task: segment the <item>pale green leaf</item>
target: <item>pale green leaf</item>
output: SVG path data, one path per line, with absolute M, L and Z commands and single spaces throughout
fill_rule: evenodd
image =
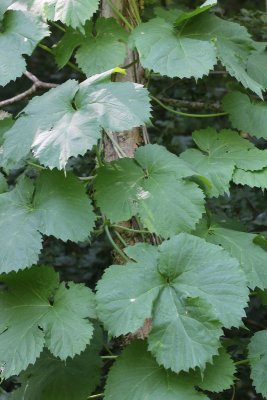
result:
M 207 128 L 193 133 L 193 139 L 202 152 L 195 149 L 190 149 L 181 154 L 181 158 L 198 174 L 205 176 L 211 182 L 213 186 L 210 191 L 210 195 L 216 197 L 225 193 L 229 193 L 229 186 L 234 172 L 235 166 L 247 170 L 257 170 L 267 166 L 267 151 L 259 150 L 249 141 L 239 136 L 238 133 L 230 130 L 223 130 L 218 134 L 214 128 Z
M 99 0 L 36 0 L 30 0 L 30 10 L 37 13 L 37 14 L 41 14 L 48 19 L 56 21 L 59 20 L 67 25 L 73 28 L 78 28 L 82 29 L 85 22 L 91 18 L 98 8 Z
M 240 130 L 248 133 L 254 136 L 259 138 L 263 138 L 267 139 L 267 103 L 262 101 L 252 101 L 247 95 L 240 92 L 234 92 L 225 96 L 223 100 L 223 107 L 225 111 L 229 113 L 231 122 L 234 127 Z
M 126 56 L 126 52 L 127 32 L 112 18 L 99 18 L 94 26 L 92 22 L 87 23 L 85 29 L 85 35 L 76 31 L 72 30 L 66 32 L 62 39 L 58 44 L 55 51 L 57 63 L 62 68 L 70 58 L 74 50 L 78 47 L 75 57 L 78 65 L 87 76 L 90 76 L 110 69 L 123 63 Z
M 236 260 L 218 246 L 208 244 L 202 239 L 183 233 L 164 242 L 157 248 L 150 245 L 139 245 L 126 249 L 126 253 L 133 258 L 138 260 L 136 264 L 131 263 L 124 266 L 112 266 L 107 269 L 97 286 L 97 306 L 99 318 L 111 334 L 117 336 L 137 331 L 147 319 L 151 319 L 152 329 L 148 336 L 149 348 L 153 353 L 160 364 L 177 372 L 198 366 L 203 368 L 207 362 L 211 362 L 213 355 L 217 354 L 219 343 L 218 339 L 221 334 L 221 324 L 227 327 L 238 326 L 243 315 L 248 293 L 245 277 Z
M 204 230 L 196 232 L 204 237 L 209 242 L 222 246 L 230 255 L 238 260 L 246 276 L 248 285 L 252 289 L 258 287 L 262 289 L 267 288 L 267 252 L 260 246 L 254 243 L 254 239 L 258 236 L 257 235 L 224 228 L 216 225 L 212 225 Z
M 27 178 L 21 179 L 13 191 L 0 194 L 0 245 L 1 249 L 0 258 L 1 272 L 7 272 L 21 269 L 36 263 L 42 247 L 42 238 L 41 233 L 48 235 L 52 235 L 63 240 L 81 241 L 87 239 L 94 226 L 95 218 L 92 207 L 88 198 L 82 185 L 74 176 L 70 174 L 66 177 L 61 173 L 57 171 L 53 172 L 46 171 L 41 173 L 35 185 Z
M 60 360 L 47 351 L 43 352 L 40 357 L 33 366 L 29 366 L 25 372 L 20 375 L 22 386 L 17 390 L 12 393 L 11 400 L 21 400 L 26 392 L 27 394 L 27 400 L 85 400 L 94 390 L 99 383 L 100 379 L 101 365 L 101 360 L 98 354 L 101 348 L 101 343 L 94 338 L 84 352 L 76 356 L 72 359 L 68 358 L 65 362 Z M 101 336 L 99 331 L 97 334 Z
M 200 371 L 195 373 L 196 377 L 198 380 L 197 386 L 204 390 L 205 390 L 217 393 L 229 389 L 234 384 L 235 376 L 234 376 L 236 369 L 233 361 L 229 355 L 223 347 L 219 351 L 219 355 L 214 356 L 211 364 L 207 364 L 203 374 L 203 371 L 201 375 Z
M 140 25 L 134 30 L 131 36 L 131 46 L 135 46 L 138 50 L 141 63 L 146 68 L 167 76 L 171 77 L 188 78 L 192 77 L 201 78 L 209 73 L 216 63 L 216 51 L 213 43 L 207 41 L 199 40 L 193 37 L 191 38 L 177 31 L 172 23 L 160 18 L 156 18 Z
M 147 350 L 145 342 L 137 341 L 130 344 L 124 351 L 112 367 L 107 380 L 104 400 L 139 400 L 143 399 L 150 400 L 201 400 L 208 400 L 207 396 L 199 392 L 194 389 L 194 380 L 190 375 L 182 373 L 178 375 L 159 366 Z
M 31 55 L 36 46 L 41 39 L 49 34 L 47 26 L 36 17 L 31 14 L 26 12 L 9 10 L 5 13 L 1 22 L 2 28 L 0 34 L 0 86 L 4 86 L 9 82 L 22 75 L 22 74 L 26 69 L 26 63 L 22 55 Z
M 48 347 L 54 354 L 64 360 L 68 357 L 72 357 L 85 349 L 92 336 L 92 325 L 86 318 L 95 316 L 91 311 L 94 300 L 92 292 L 81 285 L 70 284 L 66 286 L 62 282 L 60 285 L 58 274 L 48 267 L 35 267 L 24 271 L 2 275 L 0 279 L 8 289 L 0 291 L 0 304 L 1 308 L 0 325 L 1 329 L 0 340 L 0 364 L 4 366 L 3 376 L 7 377 L 17 374 L 35 361 L 40 354 L 44 346 Z M 77 297 L 77 290 L 81 290 L 81 294 Z
M 204 211 L 203 207 L 204 197 L 202 192 L 194 183 L 182 181 L 182 177 L 194 175 L 194 171 L 176 156 L 170 153 L 162 147 L 157 145 L 147 145 L 138 149 L 135 154 L 135 160 L 126 158 L 109 164 L 99 168 L 95 182 L 95 197 L 100 208 L 112 222 L 118 222 L 126 220 L 135 215 L 139 215 L 143 224 L 151 231 L 167 237 L 182 231 L 190 231 L 201 217 Z
M 208 178 L 212 185 L 208 192 L 209 196 L 213 197 L 217 197 L 225 193 L 229 193 L 230 182 L 233 175 L 234 169 L 234 161 L 225 161 L 227 160 L 216 159 L 212 156 L 208 156 L 195 149 L 189 149 L 181 154 L 181 158 L 194 170 L 196 174 L 200 174 Z
M 150 118 L 150 104 L 147 90 L 140 85 L 132 83 L 115 83 L 106 81 L 114 71 L 110 70 L 105 73 L 91 77 L 79 85 L 76 81 L 70 80 L 42 95 L 31 100 L 11 129 L 6 132 L 3 150 L 4 165 L 10 167 L 27 156 L 32 148 L 34 156 L 42 163 L 50 168 L 64 169 L 69 158 L 84 154 L 89 149 L 96 144 L 101 135 L 101 127 L 110 130 L 121 131 L 142 125 Z
M 223 130 L 218 134 L 215 129 L 207 128 L 193 133 L 193 139 L 197 145 L 203 152 L 207 152 L 209 156 L 217 160 L 229 161 L 234 162 L 237 168 L 241 168 L 245 170 L 258 170 L 266 166 L 267 158 L 267 151 L 263 151 L 256 148 L 250 141 L 243 138 L 235 131 L 227 130 Z
M 267 350 L 266 352 L 267 346 L 266 347 L 267 339 L 267 331 L 265 330 L 254 334 L 248 347 L 249 351 L 249 355 L 251 368 L 251 377 L 253 381 L 253 385 L 255 386 L 257 393 L 263 394 L 263 397 L 267 398 L 266 372 L 267 368 Z
M 241 169 L 236 169 L 233 176 L 233 181 L 235 184 L 246 185 L 251 187 L 255 187 L 263 189 L 267 189 L 267 168 L 265 168 L 259 171 L 245 171 Z

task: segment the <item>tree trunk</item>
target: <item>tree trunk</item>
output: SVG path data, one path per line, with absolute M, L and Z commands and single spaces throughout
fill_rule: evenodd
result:
M 144 142 L 147 143 L 148 139 L 146 128 L 135 128 L 129 131 L 119 132 L 112 132 L 113 138 L 128 157 L 133 157 L 136 148 Z M 135 63 L 128 68 L 126 75 L 117 74 L 116 81 L 127 81 L 139 83 L 144 83 L 144 71 L 138 62 L 134 63 L 137 59 L 137 56 L 134 51 L 129 50 L 126 58 L 124 62 L 124 65 Z M 134 27 L 138 24 L 129 10 L 131 9 L 129 3 L 131 0 L 113 0 L 112 3 L 130 22 Z M 105 149 L 105 157 L 106 161 L 112 161 L 119 158 L 117 153 L 109 138 L 107 136 L 104 141 Z M 121 20 L 117 16 L 112 9 L 107 0 L 102 0 L 101 7 L 101 16 L 108 18 L 109 17 L 113 17 L 117 19 L 118 23 L 123 24 Z

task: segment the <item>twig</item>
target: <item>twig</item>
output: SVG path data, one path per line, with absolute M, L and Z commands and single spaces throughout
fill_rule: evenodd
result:
M 88 399 L 96 399 L 104 396 L 104 393 L 100 393 L 100 394 L 93 395 L 88 397 Z
M 57 84 L 44 82 L 40 80 L 34 75 L 31 72 L 27 71 L 24 74 L 27 78 L 33 82 L 33 85 L 28 89 L 22 93 L 11 98 L 4 100 L 0 102 L 0 107 L 5 107 L 20 101 L 30 96 L 38 90 L 41 89 L 49 89 L 54 88 L 58 86 Z

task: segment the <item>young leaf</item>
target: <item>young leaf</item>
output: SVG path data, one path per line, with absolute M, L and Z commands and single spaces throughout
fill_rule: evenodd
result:
M 223 100 L 223 106 L 224 110 L 230 114 L 230 120 L 235 128 L 248 133 L 258 138 L 262 138 L 267 139 L 267 103 L 262 101 L 260 102 L 251 101 L 249 97 L 245 94 L 238 92 L 234 92 L 225 96 Z
M 267 271 L 266 267 L 267 261 L 267 252 L 260 246 L 254 243 L 254 240 L 258 235 L 237 231 L 230 229 L 223 228 L 217 225 L 211 225 L 210 227 L 203 230 L 197 230 L 197 234 L 205 238 L 209 242 L 222 246 L 230 255 L 238 260 L 246 276 L 248 285 L 252 289 L 258 287 L 262 289 L 267 288 Z
M 93 326 L 86 318 L 95 316 L 93 294 L 90 289 L 80 285 L 59 283 L 58 274 L 48 267 L 36 267 L 23 271 L 2 275 L 0 279 L 8 290 L 2 290 L 0 294 L 0 304 L 1 310 L 0 323 L 1 327 L 0 342 L 0 364 L 4 366 L 3 376 L 6 378 L 17 374 L 35 361 L 45 345 L 56 356 L 64 360 L 82 352 L 90 341 L 93 331 Z
M 23 113 L 10 130 L 6 132 L 3 152 L 4 166 L 10 166 L 27 156 L 31 148 L 35 156 L 42 163 L 50 168 L 64 169 L 69 158 L 82 155 L 96 143 L 101 135 L 101 127 L 108 130 L 121 131 L 142 125 L 150 118 L 150 104 L 147 90 L 140 85 L 128 82 L 124 83 L 115 83 L 105 81 L 113 70 L 107 72 L 88 79 L 79 85 L 76 81 L 70 80 L 41 96 L 34 98 L 23 111 Z
M 37 262 L 42 245 L 42 238 L 40 232 L 47 235 L 52 235 L 63 240 L 81 241 L 86 239 L 94 227 L 95 217 L 91 204 L 84 191 L 83 187 L 77 179 L 70 174 L 65 178 L 63 174 L 59 172 L 51 172 L 45 171 L 38 177 L 35 188 L 31 181 L 27 178 L 21 179 L 14 189 L 10 192 L 4 193 L 0 195 L 0 244 L 1 249 L 0 258 L 0 272 L 7 272 L 27 267 Z
M 248 347 L 249 351 L 249 355 L 251 368 L 251 377 L 253 381 L 253 385 L 255 386 L 257 392 L 261 394 L 266 398 L 267 396 L 266 376 L 267 364 L 267 353 L 266 349 L 267 335 L 267 331 L 265 330 L 254 334 Z
M 201 217 L 204 210 L 203 206 L 204 200 L 202 191 L 194 183 L 181 180 L 182 177 L 194 175 L 193 171 L 183 161 L 159 145 L 147 145 L 138 149 L 135 154 L 135 160 L 126 158 L 109 164 L 99 168 L 95 182 L 95 197 L 100 208 L 112 222 L 118 222 L 126 220 L 135 215 L 139 215 L 143 224 L 151 231 L 161 235 L 165 238 L 182 231 L 190 231 Z M 116 184 L 116 191 L 113 189 Z
M 36 17 L 27 12 L 9 10 L 4 15 L 0 8 L 0 19 L 2 14 L 0 38 L 0 86 L 4 86 L 12 80 L 14 80 L 21 75 L 26 69 L 26 63 L 22 55 L 31 55 L 38 42 L 50 33 L 47 26 Z M 10 46 L 12 46 L 12 51 L 10 51 Z
M 99 0 L 36 0 L 29 0 L 30 10 L 38 14 L 42 14 L 46 18 L 55 21 L 59 20 L 69 26 L 75 29 L 76 28 L 82 29 L 85 22 L 91 18 L 98 8 Z
M 179 399 L 188 400 L 209 400 L 206 395 L 196 391 L 194 387 L 196 381 L 188 374 L 182 373 L 178 375 L 159 366 L 147 350 L 145 342 L 135 341 L 128 346 L 112 367 L 107 380 L 104 400 L 138 400 L 142 399 L 151 400 L 175 400 Z
M 193 133 L 193 139 L 202 152 L 194 149 L 190 149 L 181 154 L 181 158 L 188 163 L 191 168 L 194 169 L 195 173 L 203 175 L 208 178 L 213 185 L 211 195 L 216 197 L 226 192 L 229 193 L 229 185 L 233 175 L 235 166 L 247 170 L 257 170 L 267 166 L 267 151 L 263 151 L 258 149 L 249 141 L 239 136 L 236 132 L 229 130 L 223 130 L 218 134 L 214 128 L 207 128 Z
M 85 400 L 94 390 L 100 380 L 101 359 L 98 354 L 102 344 L 97 342 L 95 334 L 90 344 L 80 355 L 76 355 L 73 359 L 68 358 L 66 361 L 62 361 L 52 355 L 52 354 L 45 350 L 33 366 L 29 366 L 26 371 L 19 375 L 23 385 L 17 390 L 12 393 L 11 400 L 21 400 L 26 392 L 27 394 L 27 400 Z M 100 332 L 96 333 L 101 337 Z
M 180 234 L 165 242 L 157 248 L 147 245 L 127 248 L 125 253 L 139 261 L 135 264 L 130 263 L 125 266 L 111 266 L 105 273 L 97 286 L 97 306 L 99 316 L 111 334 L 117 336 L 130 332 L 134 332 L 141 327 L 146 319 L 152 318 L 152 329 L 148 338 L 149 348 L 153 353 L 159 363 L 177 372 L 198 366 L 203 367 L 206 362 L 210 362 L 219 345 L 218 339 L 221 334 L 220 323 L 228 327 L 239 325 L 247 299 L 248 291 L 246 287 L 245 277 L 239 267 L 238 262 L 218 246 L 208 244 L 202 239 L 186 234 Z M 154 254 L 157 249 L 158 255 Z
M 99 18 L 94 26 L 93 22 L 88 22 L 85 27 L 85 35 L 79 32 L 69 29 L 58 44 L 55 51 L 56 56 L 56 60 L 59 66 L 62 67 L 68 62 L 74 50 L 78 47 L 75 58 L 79 66 L 86 75 L 89 76 L 108 70 L 123 63 L 126 55 L 127 32 L 112 18 Z

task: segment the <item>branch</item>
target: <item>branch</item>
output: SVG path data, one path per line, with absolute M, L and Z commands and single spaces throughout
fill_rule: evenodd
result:
M 189 101 L 185 100 L 168 98 L 164 97 L 159 97 L 159 100 L 163 101 L 164 103 L 172 105 L 177 107 L 178 108 L 194 109 L 195 110 L 208 109 L 216 111 L 220 111 L 221 109 L 220 103 L 217 102 L 213 103 L 208 103 L 196 101 Z
M 41 89 L 49 89 L 57 87 L 58 85 L 56 84 L 44 82 L 40 80 L 34 75 L 31 72 L 27 71 L 24 74 L 27 78 L 33 82 L 33 85 L 28 89 L 22 93 L 11 98 L 1 101 L 0 102 L 0 107 L 5 107 L 20 101 L 30 96 L 38 90 Z

